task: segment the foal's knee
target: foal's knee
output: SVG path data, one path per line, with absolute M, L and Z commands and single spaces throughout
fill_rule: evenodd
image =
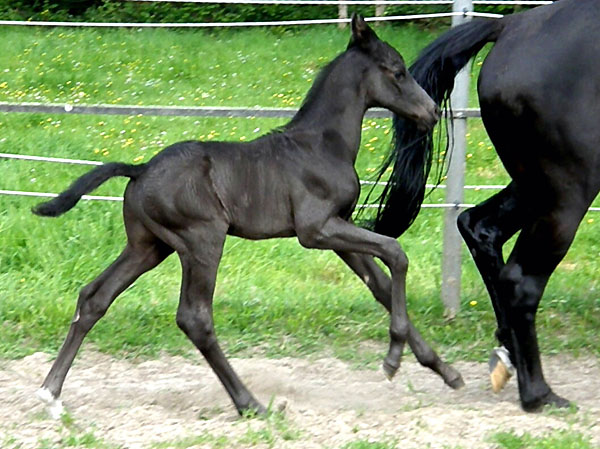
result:
M 394 239 L 389 246 L 389 252 L 391 256 L 390 265 L 389 269 L 393 272 L 398 273 L 403 275 L 407 274 L 409 262 L 407 254 L 403 250 L 397 242 Z

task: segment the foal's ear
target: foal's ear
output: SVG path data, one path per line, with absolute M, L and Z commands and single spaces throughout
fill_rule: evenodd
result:
M 370 28 L 362 16 L 353 12 L 351 20 L 352 28 L 352 37 L 350 42 L 350 46 L 357 46 L 361 48 L 366 49 L 369 47 L 373 40 L 377 39 L 375 32 Z

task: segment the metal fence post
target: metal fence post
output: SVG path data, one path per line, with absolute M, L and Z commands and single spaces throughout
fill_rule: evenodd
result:
M 348 17 L 348 5 L 346 4 L 342 4 L 338 5 L 338 18 L 341 19 L 347 19 Z M 345 22 L 341 22 L 338 24 L 338 28 L 343 29 L 347 26 Z
M 449 166 L 446 193 L 446 203 L 457 204 L 455 208 L 449 209 L 445 212 L 443 250 L 441 298 L 445 307 L 445 318 L 450 319 L 455 317 L 460 308 L 461 272 L 461 260 L 462 240 L 457 228 L 456 222 L 460 211 L 458 204 L 463 203 L 463 196 L 467 124 L 467 117 L 456 115 L 452 122 L 452 154 Z M 469 63 L 457 76 L 455 80 L 455 87 L 451 96 L 452 109 L 463 109 L 468 107 L 468 98 L 470 82 L 470 72 L 471 64 Z M 473 11 L 472 0 L 455 0 L 453 4 L 453 11 L 464 13 Z M 452 17 L 452 26 L 456 26 L 470 20 L 470 16 L 461 15 Z

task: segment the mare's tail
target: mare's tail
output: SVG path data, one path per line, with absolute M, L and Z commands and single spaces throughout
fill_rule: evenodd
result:
M 96 168 L 85 174 L 73 182 L 69 188 L 51 200 L 35 206 L 32 210 L 34 214 L 42 216 L 55 217 L 61 215 L 74 207 L 82 196 L 92 191 L 112 177 L 121 176 L 127 177 L 134 179 L 141 175 L 145 170 L 145 164 L 137 165 L 133 165 L 122 163 L 107 163 Z
M 374 228 L 376 232 L 397 238 L 410 226 L 417 216 L 424 198 L 426 181 L 429 175 L 434 155 L 433 132 L 420 131 L 413 122 L 397 117 L 394 120 L 394 136 L 393 149 L 380 172 L 380 178 L 388 167 L 393 167 L 389 181 L 379 199 L 379 206 Z M 439 106 L 448 114 L 448 106 L 450 94 L 454 86 L 454 80 L 457 74 L 467 63 L 486 43 L 495 41 L 504 27 L 503 20 L 474 20 L 450 30 L 426 47 L 409 70 L 415 79 Z M 445 152 L 437 181 L 439 184 L 443 171 Z

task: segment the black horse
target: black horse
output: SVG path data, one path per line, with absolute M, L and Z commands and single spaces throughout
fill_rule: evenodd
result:
M 429 348 L 408 320 L 405 298 L 406 255 L 395 240 L 355 226 L 349 221 L 359 195 L 359 183 L 354 164 L 359 148 L 363 115 L 369 107 L 380 106 L 411 120 L 421 129 L 431 129 L 439 118 L 439 109 L 409 74 L 402 58 L 392 47 L 380 40 L 360 17 L 353 16 L 352 37 L 347 49 L 326 67 L 317 78 L 300 110 L 285 127 L 249 143 L 181 142 L 168 147 L 146 164 L 136 166 L 122 163 L 110 163 L 99 167 L 81 177 L 55 199 L 37 206 L 33 211 L 38 215 L 57 216 L 71 209 L 83 195 L 115 175 L 131 178 L 126 188 L 123 210 L 127 244 L 121 255 L 98 278 L 81 290 L 74 318 L 65 341 L 39 393 L 55 415 L 62 409 L 59 397 L 67 373 L 86 334 L 105 313 L 115 298 L 145 272 L 155 267 L 174 251 L 180 258 L 183 276 L 177 323 L 204 356 L 221 381 L 239 412 L 265 410 L 239 379 L 219 347 L 213 326 L 212 303 L 216 274 L 227 234 L 252 239 L 296 236 L 304 247 L 333 250 L 352 267 L 365 274 L 376 268 L 371 256 L 379 257 L 391 270 L 390 294 L 381 301 L 391 314 L 389 351 L 384 362 L 385 373 L 391 377 L 398 369 L 404 345 L 407 340 L 419 360 L 440 374 L 448 385 L 456 388 L 462 385 L 462 378 Z
M 510 360 L 516 367 L 522 407 L 530 412 L 544 405 L 567 406 L 569 402 L 554 393 L 544 379 L 535 328 L 535 315 L 547 281 L 570 247 L 580 222 L 600 188 L 600 0 L 562 0 L 555 3 L 493 21 L 473 21 L 450 30 L 426 48 L 410 69 L 411 73 L 438 104 L 446 104 L 458 71 L 488 42 L 495 42 L 481 69 L 478 81 L 478 90 L 483 122 L 501 160 L 512 179 L 508 187 L 481 204 L 462 213 L 458 221 L 458 226 L 481 274 L 492 300 L 498 324 L 497 338 L 508 351 Z M 432 156 L 431 133 L 421 131 L 399 117 L 395 123 L 396 149 L 389 162 L 395 164 L 392 178 L 383 200 L 374 230 L 391 236 L 398 236 L 413 220 L 421 203 Z M 508 259 L 504 261 L 501 247 L 520 230 L 520 234 Z M 375 289 L 381 295 L 387 287 L 385 283 Z

